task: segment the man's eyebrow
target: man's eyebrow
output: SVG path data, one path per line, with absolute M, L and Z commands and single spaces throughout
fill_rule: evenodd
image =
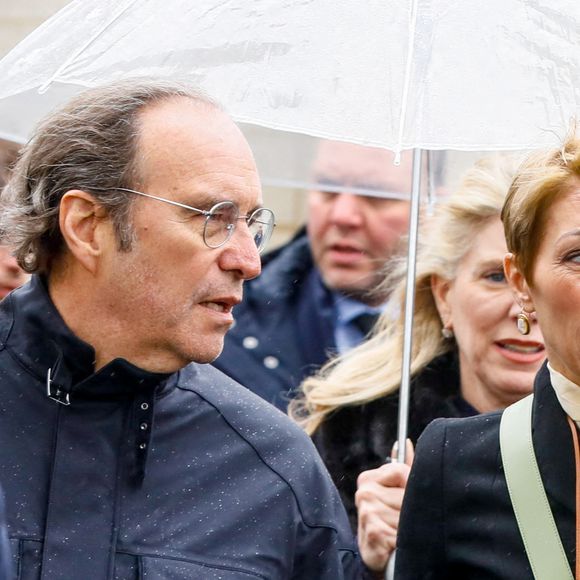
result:
M 196 193 L 180 192 L 180 203 L 196 208 L 209 210 L 212 207 L 218 203 L 225 201 L 230 201 L 227 196 L 204 192 L 194 192 Z
M 254 212 L 265 207 L 263 203 L 259 203 L 261 204 L 258 204 L 249 209 L 246 215 L 250 215 Z
M 198 209 L 207 211 L 219 203 L 227 201 L 235 204 L 239 208 L 239 204 L 229 196 L 225 195 L 219 195 L 207 193 L 196 194 L 196 202 L 190 202 L 193 194 L 188 197 L 190 198 L 179 202 L 183 204 Z M 263 201 L 249 208 L 245 215 L 249 216 L 256 210 L 264 208 Z

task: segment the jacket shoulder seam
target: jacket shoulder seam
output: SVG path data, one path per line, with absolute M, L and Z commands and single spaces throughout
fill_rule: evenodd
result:
M 215 404 L 210 401 L 196 390 L 186 386 L 177 384 L 177 388 L 193 393 L 214 409 L 220 417 L 228 426 L 234 432 L 250 446 L 260 461 L 282 481 L 290 490 L 298 508 L 302 522 L 309 528 L 327 528 L 332 530 L 338 535 L 337 527 L 327 523 L 312 523 L 308 522 L 302 509 L 301 503 L 296 493 L 292 484 L 273 466 L 265 459 L 255 445 L 234 426 Z M 347 548 L 342 549 L 346 551 L 354 551 Z

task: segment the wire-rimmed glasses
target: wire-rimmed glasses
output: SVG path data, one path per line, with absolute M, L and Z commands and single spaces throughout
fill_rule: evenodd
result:
M 229 241 L 233 234 L 238 220 L 244 219 L 260 254 L 263 251 L 269 240 L 275 226 L 275 218 L 272 210 L 265 208 L 258 208 L 248 215 L 241 215 L 238 207 L 233 201 L 224 201 L 217 203 L 208 210 L 203 210 L 178 202 L 142 192 L 126 188 L 114 188 L 115 190 L 128 192 L 163 202 L 193 211 L 205 217 L 203 232 L 203 239 L 206 246 L 213 249 L 221 247 Z

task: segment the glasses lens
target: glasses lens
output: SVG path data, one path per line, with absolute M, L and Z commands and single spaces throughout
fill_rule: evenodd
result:
M 232 235 L 239 215 L 239 211 L 237 207 L 233 202 L 226 201 L 217 204 L 210 210 L 210 214 L 206 218 L 204 233 L 204 240 L 207 246 L 211 248 L 218 248 L 227 242 Z
M 275 225 L 275 218 L 273 213 L 271 210 L 264 208 L 260 208 L 253 212 L 248 219 L 248 228 L 255 242 L 259 252 L 262 252 L 266 246 L 272 234 L 273 229 Z

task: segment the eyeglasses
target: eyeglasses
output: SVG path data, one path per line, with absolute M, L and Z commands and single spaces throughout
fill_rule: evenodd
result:
M 234 233 L 238 220 L 245 220 L 248 228 L 259 253 L 263 251 L 269 240 L 276 224 L 274 213 L 268 208 L 258 208 L 248 215 L 241 216 L 237 205 L 230 201 L 223 201 L 216 204 L 208 210 L 203 210 L 174 201 L 153 195 L 126 188 L 114 188 L 115 190 L 128 192 L 163 202 L 195 212 L 205 217 L 203 236 L 204 243 L 210 248 L 214 249 L 222 246 L 228 242 Z

